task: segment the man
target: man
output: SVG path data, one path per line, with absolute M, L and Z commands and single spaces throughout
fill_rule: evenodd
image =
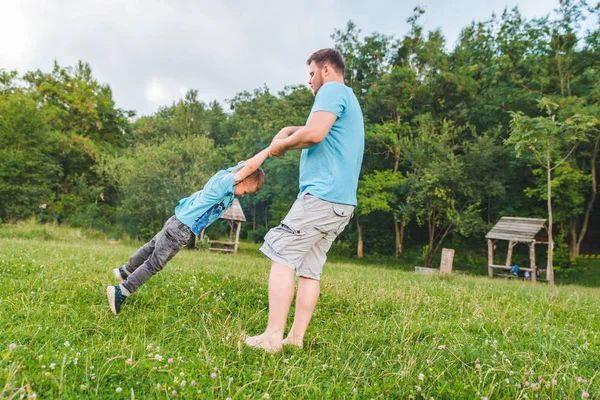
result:
M 364 126 L 361 108 L 352 90 L 344 84 L 345 65 L 341 54 L 333 49 L 323 49 L 314 53 L 307 61 L 310 74 L 309 84 L 316 98 L 306 126 L 284 128 L 276 135 L 271 144 L 271 155 L 280 156 L 289 150 L 302 149 L 300 164 L 300 194 L 282 223 L 268 232 L 261 250 L 271 261 L 269 284 L 269 314 L 267 326 L 263 334 L 246 338 L 245 344 L 272 352 L 281 350 L 282 345 L 294 345 L 302 347 L 304 335 L 310 321 L 320 293 L 319 281 L 327 253 L 336 237 L 342 232 L 352 217 L 364 148 Z M 299 277 L 294 323 L 284 341 L 283 336 L 288 313 L 293 299 L 295 285 L 294 270 Z

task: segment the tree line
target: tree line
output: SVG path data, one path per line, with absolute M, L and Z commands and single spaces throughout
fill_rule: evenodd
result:
M 600 216 L 597 198 L 597 171 L 600 148 L 600 30 L 597 24 L 600 8 L 585 1 L 561 1 L 554 15 L 527 19 L 516 8 L 465 27 L 451 50 L 440 30 L 425 31 L 421 22 L 424 11 L 418 6 L 408 20 L 407 32 L 399 37 L 373 33 L 365 36 L 352 21 L 332 34 L 333 44 L 346 60 L 346 82 L 357 94 L 365 117 L 366 147 L 354 220 L 332 251 L 360 257 L 371 254 L 418 258 L 429 266 L 444 244 L 484 249 L 483 235 L 502 215 L 548 218 L 547 204 L 550 184 L 556 247 L 564 260 L 575 259 Z M 88 63 L 81 62 L 68 68 L 55 63 L 51 72 L 33 71 L 22 74 L 5 70 L 0 71 L 0 219 L 6 223 L 35 216 L 39 219 L 104 230 L 110 235 L 128 234 L 145 240 L 152 236 L 171 214 L 178 200 L 199 189 L 215 171 L 257 153 L 284 126 L 305 124 L 314 97 L 304 86 L 290 86 L 275 94 L 266 87 L 239 93 L 224 106 L 200 101 L 198 91 L 191 90 L 181 99 L 148 116 L 135 117 L 134 111 L 117 108 L 109 85 L 97 82 Z M 282 219 L 297 195 L 299 151 L 265 163 L 266 187 L 257 195 L 240 200 L 247 218 L 243 235 L 257 241 Z M 538 160 L 543 149 L 566 157 L 549 168 Z M 536 134 L 544 130 L 544 123 L 555 128 L 551 149 Z M 210 234 L 220 235 L 218 224 Z

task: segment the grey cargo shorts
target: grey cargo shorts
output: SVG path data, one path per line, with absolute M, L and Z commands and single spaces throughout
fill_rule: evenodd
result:
M 353 215 L 354 206 L 329 202 L 308 194 L 302 194 L 294 203 L 292 207 L 280 225 L 270 230 L 266 235 L 260 251 L 273 261 L 296 270 L 297 276 L 319 280 L 327 257 L 327 253 L 336 237 L 344 230 Z

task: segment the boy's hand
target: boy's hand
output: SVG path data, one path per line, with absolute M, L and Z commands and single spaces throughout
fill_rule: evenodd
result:
M 274 138 L 271 143 L 269 147 L 269 155 L 271 156 L 280 157 L 284 155 L 285 155 L 286 151 L 283 141 L 285 140 L 281 139 Z

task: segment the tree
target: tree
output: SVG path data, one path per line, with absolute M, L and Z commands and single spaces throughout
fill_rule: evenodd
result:
M 131 235 L 147 240 L 160 230 L 165 220 L 173 214 L 179 200 L 201 189 L 211 176 L 221 168 L 228 166 L 216 151 L 211 140 L 204 137 L 188 137 L 183 140 L 179 138 L 169 138 L 159 145 L 137 146 L 132 153 L 114 158 L 104 170 L 118 176 L 111 178 L 119 182 L 122 198 L 122 212 L 127 223 L 127 229 Z
M 593 118 L 576 115 L 563 121 L 557 121 L 555 113 L 559 105 L 548 98 L 542 98 L 537 106 L 546 113 L 546 117 L 529 117 L 520 112 L 512 112 L 510 125 L 511 133 L 506 143 L 515 147 L 517 157 L 526 152 L 534 156 L 534 161 L 546 171 L 548 226 L 548 249 L 547 274 L 551 287 L 551 294 L 554 295 L 553 253 L 554 242 L 553 237 L 552 186 L 552 171 L 564 163 L 578 146 L 580 142 L 586 140 L 585 131 L 598 122 Z
M 0 93 L 0 219 L 5 220 L 24 218 L 31 216 L 39 210 L 39 205 L 51 203 L 52 198 L 54 178 L 59 168 L 53 157 L 54 138 L 42 113 L 38 110 L 36 102 L 29 96 L 18 89 L 13 93 L 8 92 Z
M 60 222 L 90 198 L 94 198 L 93 193 L 88 193 L 85 189 L 98 187 L 99 179 L 95 174 L 93 168 L 103 154 L 109 154 L 125 146 L 124 138 L 129 128 L 129 120 L 135 113 L 117 108 L 112 98 L 112 91 L 108 85 L 98 83 L 94 78 L 89 64 L 79 61 L 75 67 L 61 67 L 55 62 L 52 73 L 45 73 L 40 70 L 24 74 L 23 80 L 30 86 L 26 89 L 37 104 L 39 110 L 45 117 L 54 138 L 53 157 L 60 167 L 55 171 L 55 199 L 49 208 L 57 217 Z
M 391 57 L 392 37 L 375 32 L 361 40 L 360 35 L 361 32 L 353 21 L 349 21 L 344 29 L 336 29 L 331 36 L 335 43 L 335 48 L 343 55 L 345 62 L 345 84 L 352 88 L 363 105 L 370 89 L 375 86 L 380 78 L 389 68 Z
M 355 210 L 355 217 L 357 225 L 358 236 L 357 251 L 357 257 L 362 258 L 364 254 L 364 244 L 363 231 L 360 219 L 362 216 L 366 216 L 375 211 L 391 212 L 395 209 L 398 198 L 398 194 L 402 179 L 401 175 L 395 172 L 388 170 L 383 171 L 376 171 L 361 177 L 358 187 L 357 200 L 358 205 Z
M 387 200 L 376 207 L 370 206 L 364 209 L 372 211 L 386 211 L 391 213 L 395 236 L 395 256 L 403 256 L 404 231 L 410 219 L 410 213 L 406 213 L 406 207 L 401 207 L 399 203 L 399 197 L 401 178 L 402 173 L 399 168 L 403 142 L 403 137 L 409 130 L 408 124 L 401 122 L 398 113 L 398 121 L 371 126 L 367 131 L 366 137 L 367 143 L 367 151 L 373 154 L 383 154 L 393 162 L 393 167 L 391 171 L 386 169 L 378 170 L 364 177 L 359 186 L 366 184 L 367 192 L 360 197 L 367 202 L 372 202 L 377 190 L 391 193 L 379 193 L 379 196 L 387 196 Z M 385 177 L 389 183 L 382 183 L 374 187 L 369 185 L 369 179 L 376 181 Z M 389 172 L 390 176 L 378 174 L 380 172 Z M 361 227 L 357 217 L 357 228 Z M 359 232 L 359 244 L 362 239 Z
M 467 173 L 464 151 L 468 149 L 459 145 L 457 140 L 469 127 L 455 125 L 449 121 L 435 122 L 430 115 L 424 115 L 419 120 L 418 128 L 405 138 L 402 145 L 402 159 L 408 169 L 406 175 L 408 190 L 407 204 L 410 204 L 418 224 L 427 226 L 428 239 L 425 251 L 425 265 L 430 266 L 434 255 L 438 252 L 446 237 L 453 231 L 466 236 L 481 230 L 482 224 L 480 209 L 482 195 L 473 188 L 478 178 Z

